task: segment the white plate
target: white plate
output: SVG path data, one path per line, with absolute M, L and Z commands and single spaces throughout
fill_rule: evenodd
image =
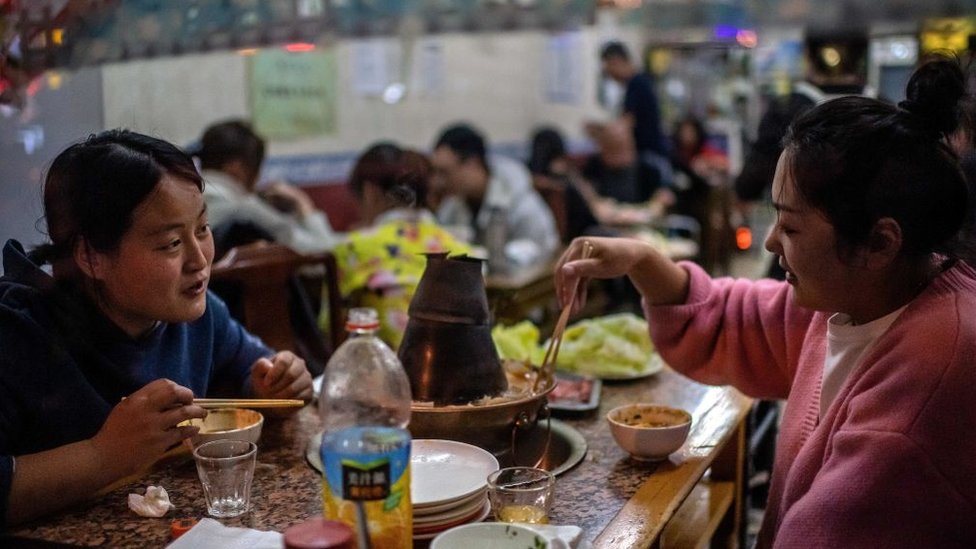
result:
M 480 490 L 462 498 L 442 503 L 418 506 L 413 505 L 414 518 L 440 514 L 446 511 L 449 511 L 462 506 L 469 505 L 473 502 L 486 497 L 486 490 Z
M 617 376 L 613 375 L 609 375 L 597 376 L 603 380 L 628 380 L 645 378 L 658 373 L 662 370 L 665 364 L 660 354 L 655 351 L 651 353 L 650 357 L 645 368 L 639 371 Z
M 462 504 L 463 500 L 475 497 L 487 487 L 487 476 L 499 468 L 498 460 L 490 453 L 476 446 L 454 441 L 434 439 L 414 439 L 412 443 L 411 460 L 411 499 L 414 508 L 428 513 Z M 322 465 L 320 451 L 322 434 L 318 432 L 309 438 L 306 448 L 306 459 L 315 470 L 322 474 Z
M 471 515 L 477 511 L 480 510 L 486 500 L 485 495 L 471 501 L 466 501 L 460 506 L 438 513 L 431 515 L 420 515 L 414 514 L 413 519 L 414 528 L 421 527 L 427 528 L 439 525 L 446 524 Z
M 632 371 L 622 375 L 600 375 L 596 373 L 584 370 L 583 371 L 565 370 L 560 369 L 560 371 L 572 374 L 593 376 L 601 380 L 617 381 L 641 379 L 656 374 L 662 370 L 665 364 L 660 354 L 655 351 L 651 353 L 644 369 Z
M 484 489 L 487 483 L 487 476 L 499 468 L 498 461 L 492 454 L 481 448 L 468 444 L 455 441 L 432 439 L 417 439 L 412 442 L 411 463 L 411 496 L 414 507 L 430 506 L 460 499 Z
M 521 549 L 537 547 L 543 549 L 569 549 L 569 545 L 564 541 L 558 538 L 549 539 L 543 534 L 526 525 L 512 524 L 495 522 L 480 524 L 470 524 L 452 528 L 437 536 L 431 545 L 431 549 L 450 549 L 460 547 L 465 547 L 473 549 Z
M 471 519 L 458 524 L 445 527 L 446 528 L 435 530 L 437 531 L 421 534 L 413 534 L 413 540 L 430 540 L 446 530 L 462 524 L 476 523 L 484 520 L 490 513 L 490 503 L 486 500 L 482 511 Z

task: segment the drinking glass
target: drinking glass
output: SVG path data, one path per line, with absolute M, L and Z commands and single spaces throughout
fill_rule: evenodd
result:
M 547 524 L 554 493 L 554 477 L 549 471 L 531 467 L 507 467 L 499 470 L 489 475 L 487 479 L 489 498 L 495 519 L 501 522 L 514 522 Z
M 244 513 L 249 509 L 250 494 L 256 458 L 257 447 L 253 442 L 227 439 L 222 439 L 205 443 L 196 447 L 193 451 L 197 469 L 203 488 L 209 515 L 219 518 L 235 517 Z

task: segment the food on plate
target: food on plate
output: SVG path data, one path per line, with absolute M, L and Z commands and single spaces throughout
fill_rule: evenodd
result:
M 499 357 L 503 360 L 510 360 L 521 361 L 536 365 L 541 364 L 545 351 L 539 344 L 540 333 L 537 327 L 530 321 L 525 320 L 511 326 L 496 325 L 491 332 Z
M 565 330 L 561 347 L 556 363 L 559 369 L 602 377 L 636 377 L 649 370 L 654 347 L 650 339 L 646 321 L 630 313 L 623 313 L 579 321 Z
M 557 378 L 557 384 L 549 396 L 550 401 L 568 401 L 584 403 L 588 402 L 592 396 L 593 384 L 593 379 L 589 378 L 560 378 Z
M 565 330 L 556 363 L 557 369 L 604 378 L 633 378 L 649 373 L 660 366 L 651 361 L 655 350 L 649 336 L 646 320 L 630 313 L 623 313 L 583 320 L 572 325 Z M 509 326 L 495 326 L 491 331 L 500 358 L 521 361 L 536 365 L 541 364 L 548 343 L 539 345 L 539 329 L 528 320 Z

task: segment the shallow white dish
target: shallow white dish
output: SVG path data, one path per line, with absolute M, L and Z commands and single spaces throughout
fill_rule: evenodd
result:
M 659 353 L 653 351 L 643 369 L 630 371 L 624 374 L 604 374 L 597 372 L 592 372 L 585 368 L 578 370 L 559 369 L 558 372 L 574 375 L 585 375 L 594 377 L 600 380 L 611 381 L 624 381 L 640 379 L 654 375 L 660 372 L 664 368 L 665 363 Z
M 499 468 L 498 460 L 490 453 L 476 446 L 454 441 L 434 439 L 414 439 L 411 444 L 411 501 L 415 510 L 428 513 L 451 508 L 483 494 L 487 484 L 487 476 Z M 316 433 L 309 438 L 306 448 L 306 459 L 316 472 L 323 472 L 320 452 L 322 433 Z
M 481 509 L 487 500 L 485 496 L 470 501 L 466 501 L 461 505 L 444 511 L 439 513 L 428 515 L 420 515 L 414 514 L 413 519 L 414 528 L 426 528 L 449 523 L 456 520 L 471 516 Z
M 479 490 L 465 497 L 443 503 L 419 506 L 413 505 L 415 518 L 441 514 L 445 512 L 453 510 L 463 506 L 470 506 L 476 501 L 483 501 L 487 496 L 487 490 Z
M 429 530 L 422 530 L 423 533 L 414 532 L 412 538 L 415 540 L 430 540 L 434 538 L 438 535 L 447 530 L 464 524 L 479 523 L 488 517 L 491 510 L 489 501 L 485 501 L 481 511 L 469 519 L 464 520 L 454 523 L 448 523 L 431 531 Z
M 461 547 L 468 549 L 568 549 L 568 545 L 560 539 L 548 539 L 539 533 L 524 526 L 514 524 L 495 522 L 468 524 L 452 528 L 443 532 L 434 538 L 429 549 L 455 549 Z
M 455 441 L 434 439 L 417 439 L 412 442 L 411 463 L 411 496 L 414 507 L 423 507 L 458 500 L 484 489 L 487 483 L 487 476 L 499 468 L 498 460 L 490 453 L 479 447 Z
M 651 355 L 644 369 L 623 375 L 604 375 L 598 376 L 600 379 L 612 381 L 619 380 L 634 380 L 644 378 L 658 373 L 663 369 L 665 364 L 660 354 L 655 351 Z

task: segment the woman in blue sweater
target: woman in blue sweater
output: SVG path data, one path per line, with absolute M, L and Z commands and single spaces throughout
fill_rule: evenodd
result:
M 85 499 L 114 481 L 141 470 L 183 439 L 195 434 L 196 427 L 178 426 L 182 420 L 205 417 L 206 411 L 192 403 L 193 396 L 247 396 L 311 399 L 311 381 L 303 360 L 288 351 L 275 353 L 231 319 L 225 305 L 206 290 L 214 251 L 202 191 L 203 183 L 189 157 L 167 142 L 131 132 L 112 129 L 67 148 L 51 164 L 44 188 L 44 205 L 50 243 L 27 254 L 15 240 L 3 247 L 4 275 L 0 281 L 0 522 L 14 524 Z

